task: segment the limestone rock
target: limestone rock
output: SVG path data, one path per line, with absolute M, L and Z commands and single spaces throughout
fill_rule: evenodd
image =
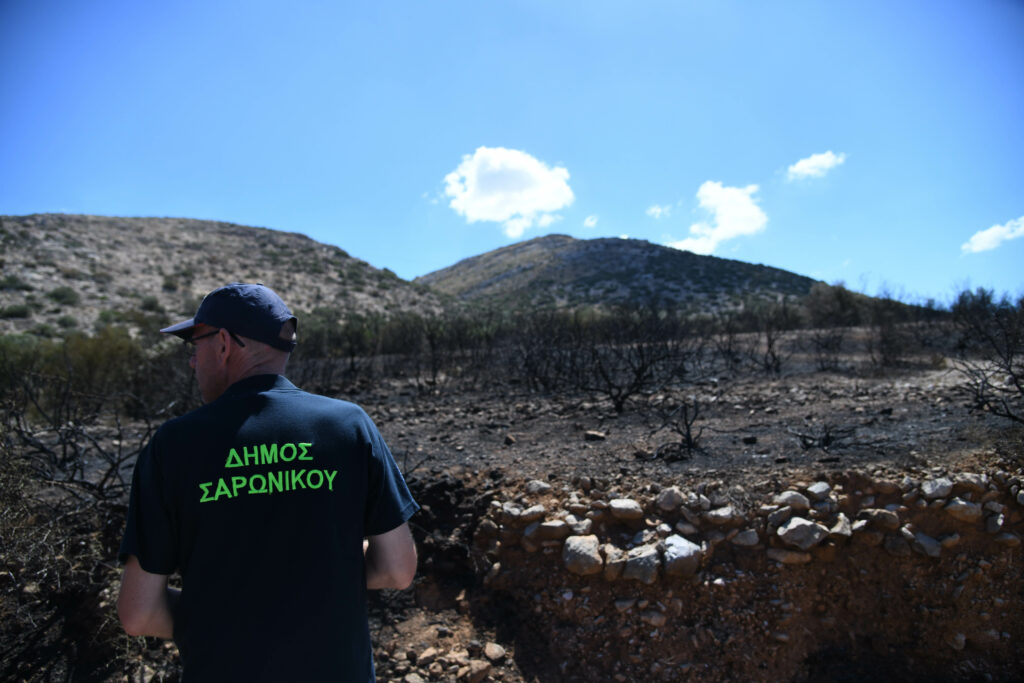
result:
M 793 508 L 786 506 L 784 506 L 770 513 L 767 518 L 768 525 L 776 528 L 781 526 L 791 519 L 793 512 Z
M 551 485 L 546 482 L 539 480 L 532 480 L 526 484 L 526 492 L 531 495 L 543 494 L 551 491 Z
M 914 539 L 911 543 L 912 549 L 927 556 L 937 558 L 941 556 L 942 545 L 939 541 L 921 532 L 914 533 Z
M 603 545 L 601 549 L 605 560 L 603 578 L 608 581 L 615 581 L 621 577 L 627 561 L 627 553 L 613 544 L 608 543 Z
M 538 504 L 530 507 L 520 513 L 519 518 L 520 522 L 527 524 L 543 519 L 547 512 L 546 508 L 542 505 Z
M 491 664 L 487 661 L 474 659 L 469 662 L 468 666 L 460 668 L 456 678 L 460 680 L 465 680 L 469 683 L 481 683 L 490 675 L 492 668 Z
M 828 536 L 829 530 L 821 525 L 800 517 L 794 517 L 776 531 L 777 535 L 786 543 L 805 551 L 818 544 Z
M 732 544 L 742 547 L 751 547 L 757 545 L 760 541 L 758 533 L 756 529 L 745 529 L 734 536 L 731 540 Z
M 952 518 L 965 522 L 976 522 L 981 519 L 983 512 L 982 507 L 978 504 L 955 497 L 943 508 Z
M 652 544 L 638 547 L 633 549 L 628 552 L 625 566 L 622 575 L 626 579 L 636 580 L 648 585 L 652 584 L 658 579 L 658 573 L 661 562 L 657 546 Z
M 832 489 L 828 483 L 823 481 L 812 483 L 806 490 L 808 495 L 811 500 L 818 502 L 827 500 Z
M 954 485 L 959 488 L 965 489 L 973 493 L 984 493 L 987 486 L 987 481 L 986 477 L 980 474 L 970 473 L 957 473 L 954 477 Z
M 731 504 L 726 506 L 710 510 L 703 515 L 704 519 L 710 523 L 719 526 L 744 521 L 742 514 L 737 511 Z
M 680 508 L 684 500 L 684 496 L 678 487 L 672 486 L 661 491 L 658 495 L 655 502 L 658 508 L 666 512 L 674 511 Z
M 953 482 L 949 479 L 943 477 L 922 482 L 921 487 L 921 494 L 927 500 L 931 500 L 948 497 L 952 493 L 953 487 Z
M 797 491 L 788 490 L 776 495 L 772 501 L 777 505 L 781 505 L 786 506 L 795 511 L 807 511 L 810 507 L 810 502 L 807 497 Z
M 829 532 L 832 537 L 850 538 L 853 532 L 851 523 L 847 516 L 841 512 L 837 515 L 835 523 Z
M 563 520 L 549 520 L 541 523 L 539 527 L 538 536 L 541 540 L 563 540 L 569 536 L 571 532 L 569 525 Z
M 810 554 L 805 552 L 801 552 L 780 548 L 768 548 L 767 553 L 768 558 L 786 565 L 797 564 L 805 564 L 810 562 L 812 558 Z
M 703 553 L 700 546 L 679 535 L 671 535 L 663 542 L 665 571 L 667 575 L 676 576 L 693 576 L 699 568 Z
M 900 525 L 899 515 L 895 512 L 891 510 L 876 508 L 868 508 L 861 510 L 858 514 L 858 518 L 866 520 L 877 526 L 885 529 L 894 530 L 898 529 Z
M 484 654 L 486 658 L 492 662 L 497 662 L 505 658 L 506 654 L 505 648 L 498 644 L 493 642 L 487 642 L 484 647 Z
M 563 560 L 568 571 L 578 575 L 591 575 L 600 573 L 603 568 L 603 561 L 599 549 L 599 541 L 597 536 L 593 535 L 585 536 L 572 536 L 567 539 L 563 547 Z
M 642 507 L 637 501 L 632 499 L 621 498 L 612 500 L 609 507 L 611 513 L 616 519 L 625 520 L 635 520 L 642 519 L 644 515 Z

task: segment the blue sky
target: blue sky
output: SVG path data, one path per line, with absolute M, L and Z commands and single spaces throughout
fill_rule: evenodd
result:
M 1024 295 L 1024 4 L 1018 0 L 766 2 L 724 0 L 455 2 L 312 2 L 181 0 L 171 3 L 71 0 L 0 0 L 0 215 L 50 212 L 203 218 L 301 232 L 408 279 L 516 241 L 556 232 L 582 238 L 626 236 L 785 269 L 874 294 L 884 288 L 907 299 L 948 301 L 966 285 Z

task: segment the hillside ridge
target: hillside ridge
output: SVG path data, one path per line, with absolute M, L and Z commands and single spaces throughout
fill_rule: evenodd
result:
M 597 307 L 644 304 L 678 307 L 702 312 L 739 308 L 754 301 L 805 296 L 817 280 L 768 266 L 703 255 L 654 244 L 644 240 L 615 238 L 578 239 L 565 235 L 553 234 L 514 244 L 462 260 L 451 266 L 417 278 L 413 281 L 468 303 L 530 307 Z

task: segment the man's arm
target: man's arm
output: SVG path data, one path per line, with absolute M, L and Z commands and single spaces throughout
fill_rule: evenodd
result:
M 371 590 L 386 588 L 406 589 L 411 584 L 416 573 L 417 559 L 416 547 L 407 522 L 381 535 L 369 536 L 364 544 L 367 588 Z
M 131 554 L 128 558 L 123 572 L 121 586 L 117 604 L 119 617 L 126 632 L 134 636 L 153 636 L 169 639 L 173 638 L 173 617 L 180 591 L 167 586 L 168 576 L 146 572 L 141 566 L 135 556 Z

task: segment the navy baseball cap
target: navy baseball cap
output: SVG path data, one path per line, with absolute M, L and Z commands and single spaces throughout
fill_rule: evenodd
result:
M 262 342 L 283 351 L 293 351 L 296 345 L 294 339 L 281 338 L 282 327 L 291 320 L 297 325 L 297 320 L 285 303 L 274 291 L 262 284 L 232 283 L 213 291 L 204 298 L 193 318 L 165 328 L 161 332 L 175 335 L 187 340 L 192 336 L 195 326 L 202 324 L 225 329 L 240 336 Z

